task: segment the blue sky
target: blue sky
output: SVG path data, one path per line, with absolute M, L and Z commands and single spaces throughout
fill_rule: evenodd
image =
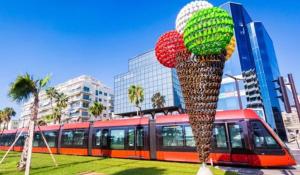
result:
M 0 108 L 12 105 L 20 114 L 20 107 L 9 99 L 7 95 L 8 87 L 18 74 L 28 72 L 38 77 L 51 73 L 52 75 L 51 86 L 82 74 L 91 75 L 113 88 L 113 76 L 127 71 L 127 60 L 141 53 L 153 49 L 157 38 L 166 31 L 174 29 L 176 16 L 181 7 L 191 1 L 185 0 L 129 0 L 125 1 L 115 0 L 69 0 L 1 0 L 0 5 L 0 58 L 1 62 L 0 95 Z M 300 50 L 299 46 L 300 36 L 299 30 L 300 26 L 300 3 L 295 0 L 278 1 L 262 0 L 236 0 L 244 5 L 253 19 L 258 21 L 262 21 L 272 38 L 274 43 L 282 74 L 293 73 L 296 78 L 296 82 L 300 88 Z M 222 0 L 210 0 L 216 6 L 228 1 Z

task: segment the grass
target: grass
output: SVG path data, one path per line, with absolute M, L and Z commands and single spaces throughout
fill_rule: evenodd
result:
M 102 173 L 106 175 L 195 175 L 199 167 L 199 164 L 179 163 L 154 161 L 132 160 L 123 159 L 105 158 L 89 157 L 77 156 L 55 155 L 55 157 L 59 165 L 58 167 L 54 167 L 51 157 L 47 154 L 33 154 L 33 160 L 31 170 L 31 175 L 67 175 L 80 174 L 86 172 L 91 172 Z M 19 175 L 24 174 L 21 172 L 17 172 L 16 165 L 20 157 L 20 153 L 11 152 L 8 157 L 3 164 L 0 165 L 0 175 Z M 226 173 L 219 169 L 211 168 L 215 175 L 235 175 L 237 174 L 226 172 Z M 4 151 L 0 151 L 0 159 L 4 155 Z

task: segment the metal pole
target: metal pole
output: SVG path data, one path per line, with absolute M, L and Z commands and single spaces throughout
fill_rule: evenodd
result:
M 295 105 L 297 112 L 299 120 L 300 122 L 300 106 L 298 97 L 296 88 L 292 74 L 288 74 L 289 83 L 291 87 L 292 93 L 294 99 Z
M 243 107 L 241 98 L 240 91 L 238 81 L 235 77 L 234 81 L 235 79 L 236 88 L 238 97 L 239 105 L 239 106 L 242 111 Z
M 22 134 L 24 129 L 23 127 L 21 131 L 13 143 L 7 151 L 5 155 L 3 157 L 0 162 L 1 165 L 5 159 L 6 158 L 8 154 L 14 146 Z
M 232 78 L 235 82 L 236 89 L 238 97 L 239 107 L 241 111 L 243 108 L 243 106 L 241 96 L 240 90 L 238 82 L 239 80 L 243 80 L 238 78 L 237 78 L 233 76 L 226 74 L 225 74 L 227 77 Z

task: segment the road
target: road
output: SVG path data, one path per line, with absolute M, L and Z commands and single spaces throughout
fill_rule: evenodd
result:
M 231 167 L 220 167 L 221 169 L 229 171 L 233 171 L 238 173 L 241 175 L 300 175 L 300 150 L 297 146 L 296 144 L 290 144 L 288 145 L 291 150 L 291 152 L 294 156 L 298 164 L 297 166 L 281 169 L 259 169 L 249 168 Z

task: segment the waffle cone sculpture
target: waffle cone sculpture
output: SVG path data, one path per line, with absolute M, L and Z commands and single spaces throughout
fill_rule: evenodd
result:
M 208 61 L 204 61 L 200 59 L 191 60 L 185 61 L 178 61 L 176 68 L 185 101 L 187 112 L 189 115 L 189 121 L 192 128 L 195 139 L 197 150 L 200 154 L 199 153 L 199 158 L 200 162 L 206 162 L 209 155 L 210 150 L 211 146 L 211 140 L 217 105 L 220 87 L 222 79 L 223 71 L 225 60 L 225 55 L 220 55 L 218 56 L 212 56 L 214 60 Z
M 200 9 L 191 16 L 184 29 L 183 35 L 176 36 L 177 39 L 164 40 L 164 45 L 159 41 L 156 49 L 156 53 L 163 48 L 169 51 L 172 50 L 174 55 L 171 60 L 173 67 L 176 68 L 183 94 L 190 123 L 194 136 L 199 157 L 200 163 L 205 163 L 208 159 L 211 147 L 211 143 L 213 132 L 213 125 L 215 118 L 217 105 L 221 84 L 225 62 L 234 50 L 235 45 L 235 41 L 233 37 L 233 23 L 232 19 L 227 12 L 222 9 L 214 7 L 209 8 Z M 164 62 L 167 62 L 162 55 L 156 54 L 158 60 L 165 66 Z M 181 36 L 183 39 L 183 45 L 186 47 L 177 47 L 182 45 L 182 41 Z

